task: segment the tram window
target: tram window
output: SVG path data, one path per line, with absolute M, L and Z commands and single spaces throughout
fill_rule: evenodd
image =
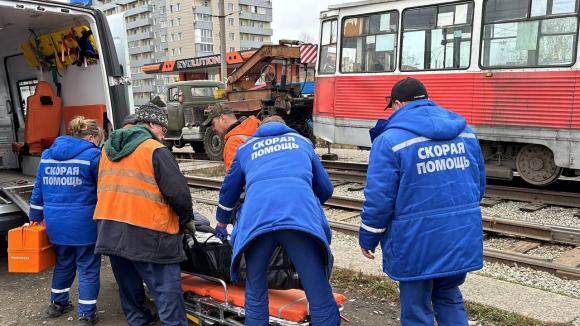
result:
M 401 61 L 401 71 L 456 69 L 465 69 L 469 67 L 471 48 L 473 5 L 472 1 L 450 5 L 442 5 L 408 9 L 403 12 L 403 35 Z
M 337 42 L 337 38 L 338 20 L 331 20 L 323 22 L 322 27 L 322 31 L 321 40 L 319 74 L 331 74 L 335 73 L 336 69 Z
M 394 11 L 369 15 L 346 18 L 343 22 L 341 53 L 341 72 L 379 72 L 394 71 L 396 66 L 395 61 L 398 27 L 398 13 Z
M 574 64 L 577 33 L 578 18 L 575 14 L 577 5 L 575 0 L 532 0 L 523 18 L 513 21 L 513 17 L 505 17 L 507 21 L 497 20 L 497 16 L 494 11 L 502 9 L 495 6 L 500 0 L 489 0 L 486 4 L 484 20 L 481 63 L 482 67 L 497 68 L 548 66 L 568 66 Z

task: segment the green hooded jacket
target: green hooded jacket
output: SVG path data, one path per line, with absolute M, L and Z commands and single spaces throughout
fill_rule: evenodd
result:
M 129 155 L 142 143 L 148 139 L 157 139 L 155 135 L 146 127 L 142 126 L 134 126 L 129 128 L 118 129 L 114 131 L 109 135 L 109 139 L 105 142 L 104 146 L 107 156 L 111 161 L 116 162 Z

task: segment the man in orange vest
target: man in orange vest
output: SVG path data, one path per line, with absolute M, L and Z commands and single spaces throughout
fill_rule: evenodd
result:
M 192 203 L 188 186 L 171 152 L 161 143 L 167 126 L 167 116 L 163 109 L 150 102 L 136 109 L 135 126 L 113 131 L 104 146 L 99 166 L 98 185 L 98 199 L 94 215 L 97 222 L 98 234 L 95 253 L 109 255 L 113 272 L 118 284 L 122 306 L 129 325 L 148 325 L 158 318 L 144 305 L 146 300 L 143 282 L 147 286 L 154 299 L 159 319 L 166 325 L 187 325 L 180 281 L 180 262 L 186 259 L 183 247 L 182 231 L 194 232 Z
M 209 127 L 210 123 L 218 135 L 224 139 L 225 143 L 223 155 L 226 172 L 228 172 L 233 162 L 237 149 L 241 145 L 255 133 L 261 122 L 255 116 L 243 117 L 238 120 L 232 110 L 217 103 L 209 113 L 208 117 L 202 124 Z

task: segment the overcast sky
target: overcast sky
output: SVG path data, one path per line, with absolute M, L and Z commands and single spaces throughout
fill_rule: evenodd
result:
M 302 33 L 306 33 L 314 38 L 314 42 L 317 43 L 319 24 L 319 17 L 320 11 L 328 9 L 328 5 L 356 1 L 354 0 L 272 0 L 273 10 L 273 20 L 272 24 L 273 32 L 273 42 L 276 43 L 280 39 L 301 39 Z

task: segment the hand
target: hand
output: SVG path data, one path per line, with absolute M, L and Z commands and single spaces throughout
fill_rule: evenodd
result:
M 193 220 L 191 220 L 185 224 L 184 227 L 184 232 L 189 235 L 194 236 L 196 231 L 195 224 Z
M 221 223 L 217 222 L 219 223 L 216 225 L 215 233 L 218 238 L 222 241 L 223 241 L 227 240 L 228 234 L 226 227 L 227 227 L 227 224 Z
M 372 260 L 376 257 L 372 254 L 376 253 L 374 249 L 371 250 L 365 249 L 361 247 L 362 254 L 367 258 Z

